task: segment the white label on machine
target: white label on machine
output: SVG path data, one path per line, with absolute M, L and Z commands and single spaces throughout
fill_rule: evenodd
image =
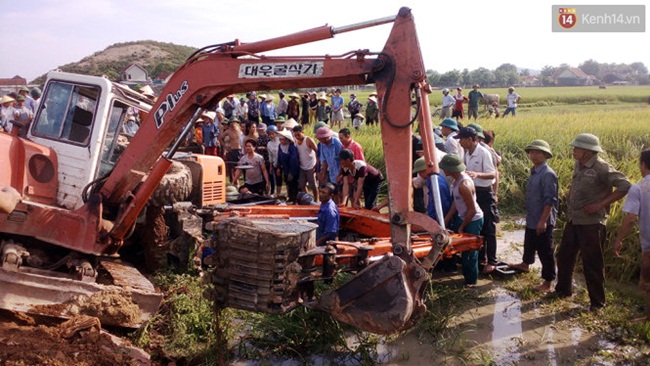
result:
M 297 62 L 275 63 L 266 63 L 244 64 L 240 65 L 238 77 L 240 78 L 286 78 L 312 76 L 318 77 L 323 75 L 323 67 L 324 63 L 321 61 L 315 61 L 313 62 Z

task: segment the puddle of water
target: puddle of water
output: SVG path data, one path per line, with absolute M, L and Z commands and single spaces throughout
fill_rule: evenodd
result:
M 494 353 L 498 357 L 494 360 L 498 364 L 518 364 L 520 359 L 519 348 L 522 341 L 521 306 L 521 301 L 516 297 L 501 288 L 497 288 L 495 296 L 494 314 L 492 324 L 493 328 L 492 335 L 492 348 Z

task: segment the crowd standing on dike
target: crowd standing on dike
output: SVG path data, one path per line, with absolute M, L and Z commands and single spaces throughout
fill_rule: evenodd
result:
M 353 137 L 355 131 L 380 122 L 378 94 L 372 92 L 364 103 L 352 92 L 347 102 L 340 89 L 319 92 L 260 94 L 253 90 L 242 96 L 228 95 L 214 111 L 206 111 L 197 120 L 185 143 L 191 151 L 222 157 L 226 165 L 229 201 L 256 195 L 283 199 L 286 204 L 319 205 L 317 241 L 320 246 L 336 238 L 340 221 L 338 207 L 347 205 L 379 211 L 388 204 L 375 202 L 385 175 L 365 160 L 363 148 Z M 638 222 L 642 254 L 640 286 L 646 298 L 646 316 L 650 321 L 650 148 L 640 152 L 639 166 L 643 179 L 635 185 L 597 154 L 603 151 L 597 136 L 582 132 L 570 144 L 575 162 L 573 177 L 568 195 L 567 218 L 559 247 L 554 249 L 553 232 L 557 222 L 559 191 L 557 175 L 547 163 L 553 156 L 551 144 L 541 139 L 533 140 L 524 150 L 532 165 L 526 188 L 526 224 L 522 262 L 507 264 L 512 270 L 528 273 L 537 253 L 542 265 L 542 282 L 536 289 L 562 298 L 573 295 L 573 271 L 580 254 L 592 311 L 605 305 L 604 249 L 606 238 L 605 224 L 609 206 L 629 194 L 623 206 L 625 217 L 620 231 L 614 243 L 614 253 L 618 256 L 624 239 Z M 446 227 L 458 233 L 470 233 L 483 236 L 484 244 L 480 250 L 461 253 L 460 262 L 466 287 L 476 285 L 479 273 L 490 274 L 501 264 L 497 257 L 496 225 L 500 219 L 498 207 L 499 166 L 502 158 L 493 148 L 495 131 L 484 130 L 478 123 L 480 104 L 484 103 L 487 110 L 483 118 L 515 117 L 521 97 L 512 86 L 508 88 L 505 112 L 501 115 L 497 101 L 483 103 L 486 96 L 474 84 L 467 96 L 459 86 L 453 95 L 448 88 L 443 89 L 442 107 L 437 115 L 441 120 L 435 130 L 436 154 L 441 172 L 434 183 L 428 178 L 433 174 L 424 162 L 420 137 L 412 135 L 414 209 L 438 220 L 433 203 L 432 184 L 438 184 Z M 0 132 L 25 137 L 42 97 L 40 89 L 23 87 L 17 92 L 0 97 Z M 124 117 L 122 132 L 129 138 L 136 134 L 141 120 L 137 110 Z M 152 100 L 156 98 L 152 90 L 145 86 L 139 91 Z M 456 259 L 442 261 L 442 267 L 454 270 Z M 475 123 L 462 124 L 465 117 Z

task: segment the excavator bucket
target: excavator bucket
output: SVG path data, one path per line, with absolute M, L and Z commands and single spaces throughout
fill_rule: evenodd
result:
M 412 327 L 419 314 L 426 310 L 421 298 L 419 290 L 428 276 L 422 267 L 415 262 L 407 263 L 399 257 L 388 254 L 361 271 L 351 280 L 339 288 L 328 292 L 322 295 L 315 308 L 328 312 L 336 319 L 365 331 L 385 335 L 392 334 Z

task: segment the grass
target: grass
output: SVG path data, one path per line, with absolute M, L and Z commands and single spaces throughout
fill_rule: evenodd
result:
M 146 325 L 132 335 L 133 343 L 148 350 L 153 360 L 167 360 L 171 359 L 189 364 L 218 364 L 229 358 L 228 340 L 233 337 L 233 310 L 214 311 L 212 302 L 203 297 L 203 293 L 205 289 L 201 278 L 192 273 L 180 274 L 169 271 L 163 271 L 154 277 L 153 282 L 164 294 L 163 301 L 157 315 L 148 321 Z

